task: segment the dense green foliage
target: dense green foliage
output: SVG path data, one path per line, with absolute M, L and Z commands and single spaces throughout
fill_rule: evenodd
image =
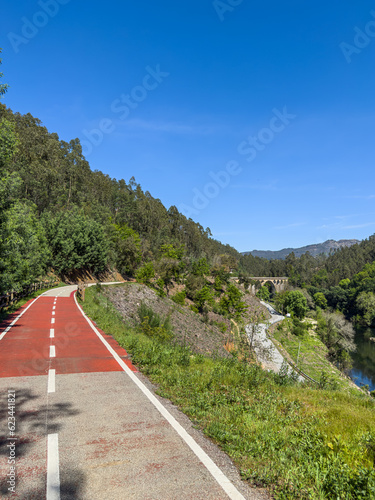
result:
M 30 283 L 37 276 L 42 274 L 46 269 L 50 253 L 44 229 L 38 218 L 35 205 L 21 197 L 22 181 L 17 172 L 12 172 L 11 167 L 13 159 L 17 153 L 19 141 L 13 124 L 2 118 L 0 124 L 0 294 L 12 289 L 17 290 Z
M 308 309 L 307 306 L 307 301 L 305 297 L 301 291 L 296 290 L 294 291 L 286 291 L 282 293 L 277 296 L 277 300 L 281 311 L 287 313 L 292 314 L 301 319 L 304 317 Z
M 339 281 L 337 285 L 329 287 L 322 284 L 319 288 L 316 286 L 307 286 L 309 292 L 314 295 L 314 301 L 317 296 L 318 300 L 317 306 L 324 308 L 328 306 L 334 310 L 339 310 L 360 325 L 365 326 L 375 326 L 375 261 L 367 264 L 357 273 Z
M 322 340 L 328 348 L 328 353 L 329 359 L 335 363 L 340 369 L 344 371 L 351 368 L 351 359 L 349 353 L 350 352 L 355 350 L 355 346 L 353 341 L 355 332 L 351 324 L 344 318 L 343 314 L 337 312 L 333 313 L 328 312 L 322 313 L 318 308 L 317 315 L 317 332 Z
M 226 289 L 225 294 L 221 298 L 219 304 L 221 310 L 224 314 L 239 320 L 244 312 L 246 311 L 247 307 L 245 303 L 242 299 L 242 292 L 233 284 L 229 284 Z
M 86 269 L 94 273 L 98 272 L 106 267 L 107 259 L 107 245 L 105 236 L 101 225 L 96 221 L 87 217 L 81 212 L 76 209 L 62 212 L 53 216 L 45 214 L 42 218 L 52 253 L 52 263 L 55 271 L 62 275 L 64 275 L 72 271 Z
M 265 286 L 262 286 L 258 291 L 256 294 L 256 295 L 259 299 L 263 301 L 268 302 L 270 298 L 270 295 L 269 288 Z

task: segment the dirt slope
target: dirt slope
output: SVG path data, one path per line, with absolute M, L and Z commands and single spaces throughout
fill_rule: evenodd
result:
M 220 315 L 210 312 L 208 316 L 208 323 L 204 322 L 202 316 L 192 311 L 188 308 L 177 304 L 168 298 L 161 298 L 152 290 L 146 286 L 136 283 L 125 283 L 124 285 L 112 287 L 105 291 L 111 301 L 124 318 L 134 325 L 140 324 L 137 312 L 142 301 L 161 316 L 165 317 L 169 315 L 173 329 L 175 341 L 181 345 L 189 345 L 194 353 L 215 354 L 224 357 L 230 356 L 224 347 L 232 338 L 231 331 L 231 324 L 229 320 Z M 250 306 L 251 311 L 258 310 L 262 308 L 257 300 L 250 296 L 246 296 L 246 301 Z M 221 330 L 212 322 L 221 323 Z M 225 324 L 226 331 L 222 332 Z
M 193 352 L 204 354 L 212 354 L 216 353 L 220 356 L 229 356 L 224 347 L 230 335 L 229 328 L 229 321 L 225 320 L 228 327 L 228 333 L 222 333 L 216 326 L 207 324 L 202 321 L 200 316 L 187 308 L 179 305 L 167 298 L 159 298 L 154 291 L 144 285 L 133 283 L 126 283 L 126 284 L 108 289 L 107 293 L 111 301 L 124 318 L 128 320 L 135 325 L 139 323 L 137 311 L 142 301 L 151 308 L 158 314 L 165 317 L 170 315 L 175 341 L 181 345 L 188 345 L 192 348 Z

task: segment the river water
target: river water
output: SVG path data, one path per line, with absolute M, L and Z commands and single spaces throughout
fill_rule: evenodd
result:
M 349 375 L 358 386 L 369 384 L 370 391 L 375 390 L 375 342 L 369 341 L 370 337 L 375 337 L 375 329 L 368 328 L 366 329 L 362 329 L 357 331 L 355 339 L 355 342 L 357 346 L 357 352 L 352 353 L 353 367 Z

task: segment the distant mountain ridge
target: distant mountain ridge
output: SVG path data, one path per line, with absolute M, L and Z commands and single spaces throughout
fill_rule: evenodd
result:
M 349 240 L 341 240 L 337 241 L 333 240 L 328 240 L 323 243 L 317 244 L 308 245 L 303 247 L 297 248 L 287 248 L 277 251 L 272 251 L 254 250 L 250 252 L 242 252 L 242 255 L 248 255 L 250 254 L 256 257 L 264 258 L 269 260 L 274 259 L 285 259 L 290 253 L 294 252 L 295 256 L 298 257 L 308 252 L 314 257 L 320 254 L 324 254 L 328 255 L 331 251 L 345 247 L 349 247 L 354 245 L 360 243 L 361 240 L 351 239 Z

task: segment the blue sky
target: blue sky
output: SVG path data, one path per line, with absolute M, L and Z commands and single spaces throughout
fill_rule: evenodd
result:
M 242 251 L 255 249 L 273 250 L 321 242 L 327 239 L 365 238 L 375 232 L 374 106 L 375 96 L 375 7 L 373 2 L 272 0 L 257 2 L 246 0 L 137 1 L 19 0 L 3 7 L 0 21 L 4 79 L 11 86 L 3 102 L 14 111 L 34 114 L 52 132 L 57 132 L 62 140 L 79 137 L 91 167 L 127 181 L 132 177 L 167 207 L 174 205 L 212 231 L 214 237 Z

